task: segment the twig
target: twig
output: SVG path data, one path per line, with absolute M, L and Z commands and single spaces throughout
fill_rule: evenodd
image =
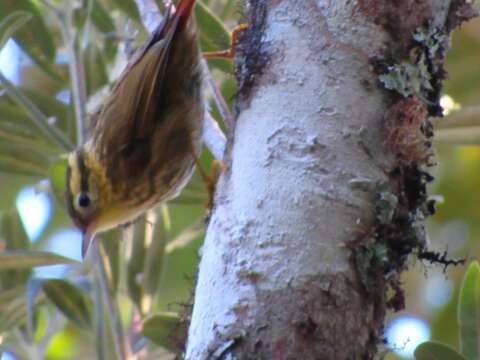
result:
M 95 340 L 96 346 L 97 360 L 104 360 L 105 356 L 104 355 L 105 351 L 104 347 L 105 341 L 104 320 L 103 318 L 104 310 L 102 296 L 102 288 L 99 277 L 95 275 L 95 280 L 94 282 L 95 286 L 94 290 L 95 308 L 94 306 L 96 320 L 95 327 Z
M 78 51 L 74 34 L 72 32 L 73 27 L 71 3 L 67 1 L 67 8 L 63 16 L 59 17 L 63 37 L 70 57 L 69 66 L 69 72 L 71 80 L 71 86 L 72 96 L 74 104 L 76 125 L 77 145 L 81 146 L 85 142 L 86 128 L 85 124 L 86 112 L 86 102 L 87 98 L 85 84 L 84 64 Z
M 440 143 L 452 145 L 478 145 L 480 142 L 480 126 L 462 126 L 457 128 L 442 128 L 436 129 L 435 134 L 434 141 L 438 144 Z
M 206 112 L 204 121 L 203 134 L 203 139 L 206 145 L 209 149 L 213 156 L 218 160 L 222 160 L 224 156 L 226 145 L 227 140 L 225 135 L 220 128 L 219 125 L 209 112 Z
M 93 9 L 94 0 L 89 0 L 87 4 L 87 19 L 85 24 L 84 27 L 82 35 L 82 42 L 81 49 L 84 50 L 88 47 L 88 44 L 92 26 L 91 16 Z
M 50 1 L 46 0 L 40 0 L 40 2 L 46 6 L 49 10 L 57 16 L 60 16 L 60 10 L 55 7 Z
M 214 80 L 208 67 L 207 62 L 203 58 L 202 63 L 204 78 L 213 96 L 214 100 L 225 123 L 229 129 L 233 129 L 235 124 L 233 116 L 230 111 L 217 85 Z
M 146 29 L 151 33 L 154 31 L 163 18 L 159 8 L 154 0 L 135 0 L 143 23 Z
M 453 111 L 448 115 L 443 118 L 434 118 L 433 123 L 436 129 L 453 128 L 475 126 L 480 126 L 480 105 L 463 108 L 462 109 Z
M 97 278 L 102 291 L 103 297 L 110 319 L 115 346 L 119 359 L 126 360 L 131 358 L 130 348 L 123 330 L 118 310 L 118 306 L 112 297 L 109 284 L 109 280 L 106 275 L 105 264 L 103 260 L 105 254 L 103 254 L 101 246 L 99 242 L 95 241 L 92 247 Z

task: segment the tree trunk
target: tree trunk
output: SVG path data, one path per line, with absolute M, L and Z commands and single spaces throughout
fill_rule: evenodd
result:
M 336 0 L 251 0 L 245 7 L 250 26 L 239 44 L 242 58 L 238 71 L 240 90 L 237 100 L 238 119 L 224 159 L 226 167 L 218 183 L 214 207 L 203 249 L 187 346 L 186 359 L 225 359 L 232 355 L 239 359 L 372 359 L 381 343 L 384 317 L 388 307 L 402 308 L 403 296 L 398 281 L 411 251 L 425 251 L 423 220 L 432 210 L 424 187 L 431 178 L 424 168 L 431 163 L 429 115 L 437 115 L 441 81 L 444 76 L 442 65 L 451 30 L 465 18 L 473 16 L 473 11 L 464 1 L 436 0 Z M 392 299 L 386 296 L 389 288 L 395 289 Z

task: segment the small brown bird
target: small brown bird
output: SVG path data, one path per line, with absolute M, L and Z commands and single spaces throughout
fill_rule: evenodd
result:
M 169 11 L 149 40 L 133 57 L 101 108 L 91 118 L 92 136 L 86 144 L 69 155 L 66 177 L 66 201 L 69 214 L 76 225 L 83 233 L 82 256 L 86 253 L 95 234 L 132 221 L 148 209 L 177 195 L 191 177 L 201 148 L 201 136 L 204 114 L 204 102 L 202 91 L 201 53 L 198 44 L 196 23 L 193 14 L 194 0 L 180 0 L 175 12 Z

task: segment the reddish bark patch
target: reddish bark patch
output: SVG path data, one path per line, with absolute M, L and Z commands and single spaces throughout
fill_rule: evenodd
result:
M 358 3 L 358 10 L 369 19 L 374 22 L 377 23 L 378 20 L 382 13 L 384 0 L 359 0 Z
M 415 96 L 400 100 L 390 108 L 386 125 L 387 135 L 387 143 L 392 150 L 396 155 L 398 162 L 405 165 L 416 163 L 428 163 L 433 154 L 431 150 L 431 142 L 429 138 L 431 134 L 427 131 L 428 123 L 426 105 Z
M 405 49 L 407 48 L 411 40 L 411 35 L 417 27 L 422 26 L 428 19 L 432 18 L 431 0 L 403 0 L 399 1 L 389 0 L 359 0 L 353 16 L 357 16 L 359 13 L 375 24 L 382 27 L 390 36 L 394 40 L 391 44 L 392 56 L 395 57 L 406 53 Z
M 365 302 L 363 293 L 344 274 L 337 274 L 298 279 L 284 288 L 273 291 L 258 289 L 256 294 L 257 308 L 254 315 L 243 329 L 246 335 L 241 346 L 233 349 L 232 354 L 240 359 L 333 359 L 339 360 L 362 359 L 368 360 L 373 359 L 379 341 L 385 310 L 384 296 L 386 288 L 378 285 L 375 291 L 375 299 Z
M 272 359 L 277 360 L 281 360 L 285 358 L 285 354 L 287 353 L 288 345 L 288 338 L 284 336 L 279 338 L 274 342 L 272 352 Z

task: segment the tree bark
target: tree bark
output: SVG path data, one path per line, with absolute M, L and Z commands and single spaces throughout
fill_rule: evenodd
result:
M 381 341 L 384 317 L 388 306 L 401 308 L 403 294 L 398 285 L 398 276 L 406 267 L 408 256 L 414 249 L 424 250 L 423 218 L 427 215 L 425 185 L 429 178 L 423 168 L 431 162 L 429 150 L 428 116 L 436 114 L 444 53 L 429 53 L 426 42 L 411 42 L 419 29 L 438 29 L 443 35 L 436 45 L 446 48 L 450 30 L 467 15 L 456 13 L 465 1 L 435 0 L 414 1 L 364 0 L 304 0 L 252 0 L 245 6 L 250 25 L 240 44 L 241 59 L 238 71 L 240 90 L 237 100 L 238 119 L 225 156 L 226 168 L 218 183 L 214 206 L 203 249 L 186 352 L 187 359 L 255 359 L 372 359 Z M 396 87 L 389 81 L 406 61 L 416 68 L 431 62 L 428 74 L 419 72 L 421 78 L 431 76 L 434 90 Z M 416 46 L 427 60 L 410 59 Z M 406 244 L 401 234 L 410 233 L 413 244 Z M 394 299 L 386 298 L 389 287 L 395 290 Z

